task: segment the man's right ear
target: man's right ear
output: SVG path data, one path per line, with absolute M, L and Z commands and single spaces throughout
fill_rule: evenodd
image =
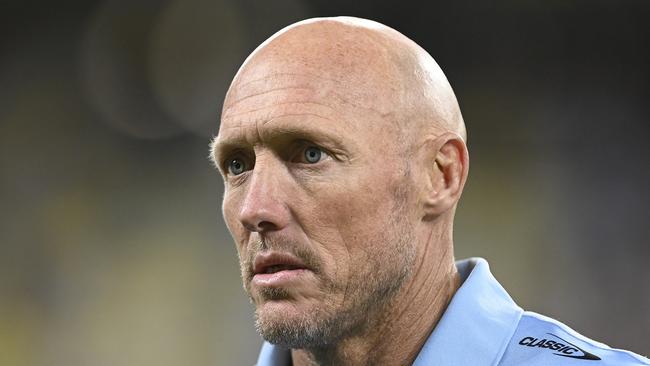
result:
M 443 134 L 436 138 L 425 142 L 425 163 L 427 176 L 422 198 L 425 218 L 432 219 L 436 217 L 455 206 L 461 195 L 468 175 L 469 163 L 468 151 L 464 140 L 457 134 L 449 132 Z

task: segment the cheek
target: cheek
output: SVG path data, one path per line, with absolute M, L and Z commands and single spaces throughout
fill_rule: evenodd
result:
M 382 219 L 387 219 L 393 204 L 394 198 L 390 189 L 391 185 L 386 175 L 379 171 L 371 171 L 364 175 L 355 177 L 351 176 L 349 180 L 331 190 L 325 192 L 322 202 L 326 210 L 330 212 L 329 216 L 335 226 L 353 237 L 364 237 L 366 233 L 376 230 L 378 225 L 382 225 Z
M 237 197 L 225 192 L 222 207 L 222 214 L 226 225 L 230 233 L 236 244 L 236 249 L 241 253 L 242 248 L 247 239 L 246 237 L 247 233 L 243 226 L 241 224 L 238 219 L 238 214 L 240 209 L 236 202 L 238 202 Z
M 311 207 L 305 214 L 313 219 L 305 218 L 303 226 L 306 230 L 309 237 L 322 245 L 326 255 L 326 265 L 332 268 L 336 268 L 336 276 L 347 275 L 356 268 L 364 266 L 370 250 L 377 238 L 377 232 L 383 230 L 389 223 L 391 211 L 394 206 L 394 198 L 387 185 L 378 184 L 378 175 L 369 175 L 362 177 L 349 176 L 335 184 L 324 184 L 312 193 L 308 199 L 309 203 L 302 207 Z

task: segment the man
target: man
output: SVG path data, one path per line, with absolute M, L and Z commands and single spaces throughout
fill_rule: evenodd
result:
M 469 164 L 464 123 L 454 94 L 442 71 L 428 53 L 397 31 L 369 20 L 344 17 L 303 21 L 283 29 L 257 48 L 247 59 L 235 77 L 225 99 L 220 130 L 213 146 L 213 157 L 226 182 L 222 211 L 238 250 L 244 287 L 256 307 L 256 325 L 265 342 L 257 365 L 408 365 L 648 365 L 649 360 L 626 351 L 616 350 L 585 338 L 557 321 L 520 309 L 490 274 L 486 261 L 477 258 L 454 263 L 452 233 L 455 209 L 467 177 Z

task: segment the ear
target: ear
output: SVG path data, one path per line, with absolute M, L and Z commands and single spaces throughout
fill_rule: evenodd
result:
M 455 133 L 445 133 L 434 140 L 430 140 L 425 146 L 426 150 L 426 164 L 428 171 L 423 200 L 424 206 L 424 217 L 429 219 L 434 218 L 454 207 L 460 198 L 467 178 L 469 166 L 469 159 L 467 147 L 463 139 Z

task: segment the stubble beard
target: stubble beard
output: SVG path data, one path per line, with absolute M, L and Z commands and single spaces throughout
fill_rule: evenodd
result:
M 259 334 L 270 343 L 293 349 L 324 349 L 347 337 L 362 334 L 382 319 L 382 316 L 390 306 L 399 291 L 412 274 L 416 255 L 413 229 L 407 220 L 405 202 L 407 193 L 397 191 L 396 196 L 396 205 L 387 225 L 367 242 L 368 251 L 364 271 L 356 274 L 345 283 L 339 283 L 321 275 L 321 293 L 326 294 L 344 293 L 347 301 L 343 305 L 335 304 L 331 298 L 326 298 L 320 303 L 311 306 L 308 310 L 297 313 L 286 314 L 261 312 L 259 306 L 255 312 L 255 325 Z M 281 288 L 263 288 L 258 290 L 258 296 L 265 300 L 291 300 L 291 292 Z M 296 253 L 301 259 L 314 260 L 310 253 Z M 255 305 L 249 288 L 245 289 Z

